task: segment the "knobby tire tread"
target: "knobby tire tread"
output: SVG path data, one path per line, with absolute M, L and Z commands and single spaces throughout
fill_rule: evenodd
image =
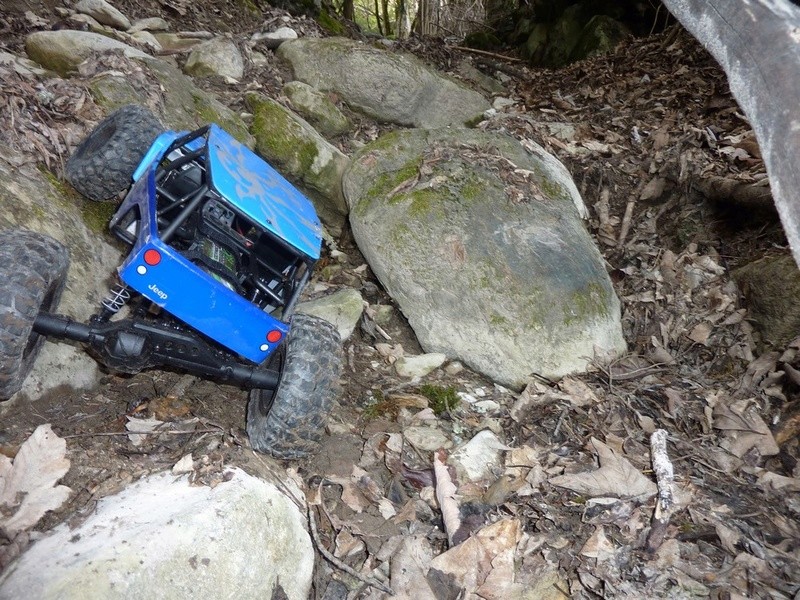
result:
M 138 105 L 127 105 L 112 113 L 97 125 L 94 129 L 81 143 L 67 162 L 65 169 L 66 178 L 74 188 L 87 198 L 96 201 L 113 200 L 121 192 L 127 189 L 131 184 L 134 171 L 156 138 L 163 130 L 162 125 L 151 111 Z
M 280 382 L 268 414 L 264 415 L 259 405 L 263 394 L 270 393 L 261 389 L 251 391 L 247 414 L 247 431 L 251 445 L 254 449 L 282 459 L 297 459 L 304 458 L 314 453 L 318 447 L 328 414 L 340 392 L 339 378 L 342 367 L 342 353 L 340 337 L 335 327 L 327 321 L 310 315 L 295 314 L 287 341 L 285 360 Z
M 33 323 L 40 309 L 52 310 L 57 306 L 65 285 L 69 261 L 68 251 L 62 244 L 46 235 L 24 230 L 0 231 L 0 311 L 0 399 L 8 399 L 19 390 L 34 364 L 45 338 L 32 332 Z

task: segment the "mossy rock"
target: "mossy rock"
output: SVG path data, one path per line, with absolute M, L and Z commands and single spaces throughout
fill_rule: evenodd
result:
M 286 177 L 297 184 L 313 201 L 324 223 L 337 231 L 341 229 L 347 209 L 341 189 L 341 179 L 349 161 L 347 157 L 321 137 L 306 121 L 276 101 L 257 93 L 248 93 L 245 99 L 247 106 L 253 114 L 252 131 L 255 141 L 255 150 Z
M 501 40 L 495 35 L 489 32 L 482 31 L 480 32 L 474 32 L 465 36 L 463 43 L 465 46 L 476 49 L 488 51 L 494 50 L 500 48 L 502 44 Z
M 759 334 L 761 350 L 771 349 L 783 350 L 788 343 L 800 335 L 800 304 L 796 301 L 800 294 L 800 271 L 791 255 L 783 255 L 763 258 L 733 271 L 732 275 L 744 295 L 748 312 L 747 317 Z
M 354 238 L 369 265 L 408 319 L 426 353 L 442 353 L 458 359 L 500 383 L 518 389 L 532 371 L 553 378 L 584 369 L 596 346 L 613 352 L 624 350 L 618 302 L 598 251 L 579 217 L 580 197 L 565 167 L 539 147 L 524 148 L 510 136 L 471 130 L 402 130 L 378 139 L 357 152 L 343 181 Z

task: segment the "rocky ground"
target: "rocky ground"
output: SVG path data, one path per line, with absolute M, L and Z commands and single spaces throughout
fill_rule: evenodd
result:
M 401 580 L 395 569 L 418 573 L 420 557 L 435 557 L 438 572 L 453 572 L 460 561 L 484 598 L 522 597 L 522 590 L 537 590 L 538 597 L 644 597 L 793 598 L 800 590 L 800 470 L 798 454 L 800 339 L 762 344 L 731 272 L 754 259 L 786 252 L 780 226 L 769 206 L 765 172 L 747 120 L 732 100 L 720 68 L 685 32 L 677 28 L 624 45 L 613 55 L 554 71 L 535 71 L 504 57 L 465 53 L 433 40 L 403 42 L 402 47 L 450 71 L 465 59 L 502 82 L 514 103 L 480 125 L 539 141 L 569 166 L 591 211 L 590 227 L 603 251 L 622 302 L 629 355 L 611 363 L 598 356 L 591 373 L 554 382 L 534 377 L 522 393 L 504 389 L 453 362 L 418 381 L 398 376 L 393 364 L 400 353 L 420 353 L 412 332 L 396 309 L 386 309 L 378 330 L 368 318 L 346 344 L 345 393 L 332 416 L 318 457 L 281 466 L 307 490 L 322 545 L 358 573 L 386 582 L 393 553 L 391 584 Z M 98 389 L 82 394 L 58 389 L 35 402 L 11 402 L 2 407 L 2 452 L 12 457 L 37 425 L 48 422 L 66 442 L 71 466 L 61 482 L 74 490 L 65 504 L 44 518 L 33 532 L 0 543 L 0 565 L 6 565 L 36 534 L 62 521 L 77 522 L 92 511 L 96 501 L 148 473 L 169 468 L 190 453 L 192 479 L 214 486 L 225 467 L 236 465 L 255 473 L 275 467 L 249 449 L 243 428 L 246 396 L 242 390 L 155 370 L 132 377 L 109 374 Z M 60 112 L 45 111 L 38 90 L 4 86 L 0 87 L 0 125 L 6 136 L 55 170 L 82 128 L 71 105 Z M 162 14 L 178 30 L 227 30 L 243 37 L 282 13 L 249 14 L 233 2 L 120 2 L 115 3 L 132 18 Z M 444 487 L 435 449 L 452 448 L 472 439 L 483 473 L 460 479 L 456 499 L 462 537 L 483 530 L 450 552 L 443 511 L 432 486 Z M 373 308 L 393 305 L 372 276 L 347 233 L 337 243 L 344 256 L 327 258 L 313 287 L 357 287 Z M 8 50 L 20 51 L 23 34 L 59 21 L 49 2 L 6 2 L 0 12 L 0 30 Z M 634 486 L 652 484 L 651 435 L 665 429 L 676 489 L 673 506 L 656 505 L 656 498 L 619 500 Z M 386 597 L 321 557 L 316 572 L 316 598 Z M 265 93 L 278 92 L 286 71 L 273 57 L 268 65 L 249 72 L 240 86 L 205 83 L 238 110 L 242 89 L 257 82 Z M 384 128 L 362 119 L 354 134 L 334 141 L 346 152 Z M 154 418 L 167 424 L 136 442 L 125 431 L 126 422 Z M 427 579 L 437 597 L 457 597 L 452 578 Z M 504 559 L 486 564 L 487 530 Z M 294 19 L 292 25 L 308 34 L 322 34 L 311 21 Z M 405 581 L 403 591 L 415 598 L 413 581 Z

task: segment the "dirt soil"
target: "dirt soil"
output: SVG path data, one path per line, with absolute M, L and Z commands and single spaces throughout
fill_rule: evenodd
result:
M 390 339 L 378 334 L 368 318 L 345 345 L 345 393 L 332 414 L 320 454 L 309 461 L 282 464 L 314 497 L 322 544 L 359 573 L 385 580 L 388 551 L 403 535 L 423 535 L 438 555 L 449 547 L 442 516 L 429 492 L 434 481 L 432 457 L 403 438 L 407 427 L 419 423 L 421 408 L 435 409 L 435 427 L 457 444 L 486 429 L 499 433 L 510 448 L 535 448 L 535 458 L 522 465 L 507 462 L 486 485 L 461 488 L 462 516 L 472 531 L 505 518 L 517 518 L 531 543 L 518 558 L 518 582 L 547 564 L 559 571 L 558 589 L 575 598 L 634 597 L 794 598 L 800 590 L 800 439 L 800 338 L 779 348 L 761 344 L 730 271 L 764 255 L 786 254 L 786 243 L 769 197 L 765 170 L 748 121 L 731 97 L 723 73 L 710 56 L 681 28 L 674 27 L 645 39 L 626 42 L 613 54 L 554 71 L 528 69 L 522 62 L 456 50 L 437 40 L 411 40 L 398 45 L 451 73 L 464 60 L 502 81 L 515 104 L 480 125 L 543 144 L 570 168 L 591 212 L 590 229 L 603 252 L 620 298 L 630 355 L 612 362 L 598 355 L 590 372 L 555 382 L 535 377 L 523 393 L 507 390 L 454 363 L 414 383 L 395 374 L 392 355 L 421 352 L 412 332 L 396 308 L 381 326 Z M 191 479 L 214 486 L 229 465 L 259 473 L 273 468 L 272 461 L 251 451 L 244 431 L 245 391 L 171 372 L 149 371 L 132 377 L 109 373 L 96 390 L 79 394 L 64 388 L 32 402 L 17 400 L 1 406 L 0 452 L 13 457 L 38 424 L 49 423 L 66 442 L 71 467 L 61 482 L 74 490 L 66 504 L 45 516 L 33 531 L 0 542 L 0 569 L 37 536 L 60 522 L 79 523 L 103 497 L 152 472 L 164 470 L 191 453 Z M 650 439 L 656 429 L 666 430 L 677 491 L 672 505 L 598 498 L 555 483 L 553 478 L 594 471 L 601 442 L 651 478 Z M 242 39 L 285 12 L 266 10 L 262 16 L 243 11 L 239 2 L 119 1 L 114 4 L 131 18 L 162 15 L 178 30 L 230 31 Z M 53 158 L 62 157 L 37 122 L 54 131 L 89 127 L 72 114 L 41 111 L 36 90 L 0 86 L 0 127 L 21 147 L 42 149 Z M 393 306 L 346 233 L 337 243 L 346 258 L 330 261 L 310 287 L 312 293 L 355 286 L 372 306 Z M 20 53 L 25 32 L 57 24 L 56 3 L 15 0 L 0 7 L 0 46 Z M 315 580 L 315 598 L 386 597 L 320 557 Z M 258 82 L 265 93 L 278 96 L 286 70 L 270 55 L 269 66 L 249 71 L 240 87 L 204 82 L 237 110 L 243 89 Z M 354 134 L 334 141 L 345 151 L 378 135 L 386 127 L 361 119 Z M 166 423 L 136 444 L 126 431 L 127 423 L 147 418 Z M 309 35 L 323 35 L 311 20 L 294 18 L 293 24 Z M 439 581 L 438 597 L 456 597 L 457 590 Z M 450 389 L 460 394 L 454 406 L 442 401 Z M 42 20 L 24 17 L 28 9 Z

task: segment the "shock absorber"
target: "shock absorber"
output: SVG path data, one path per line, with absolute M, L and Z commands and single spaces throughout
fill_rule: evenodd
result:
M 128 287 L 122 283 L 118 283 L 113 286 L 110 291 L 108 296 L 101 301 L 102 309 L 100 316 L 100 321 L 106 321 L 120 310 L 131 299 L 131 294 Z

